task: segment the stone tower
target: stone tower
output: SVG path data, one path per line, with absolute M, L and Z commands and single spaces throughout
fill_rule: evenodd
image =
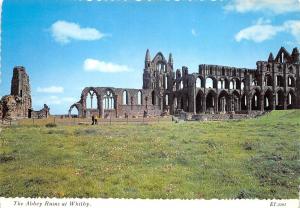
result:
M 173 60 L 171 52 L 167 61 L 162 53 L 158 52 L 152 60 L 151 59 L 149 50 L 147 49 L 145 57 L 145 66 L 143 76 L 143 89 L 147 89 L 152 90 L 151 99 L 153 105 L 160 105 L 161 110 L 168 109 L 170 104 L 171 104 L 170 99 L 172 91 L 173 85 L 174 76 L 173 69 Z
M 16 110 L 17 117 L 28 117 L 31 112 L 32 106 L 31 93 L 29 81 L 29 77 L 26 72 L 26 69 L 22 66 L 15 66 L 13 70 L 13 75 L 11 83 L 11 96 L 14 96 L 16 101 L 17 101 Z

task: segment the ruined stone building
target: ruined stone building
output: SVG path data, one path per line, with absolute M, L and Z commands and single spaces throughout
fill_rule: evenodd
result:
M 13 75 L 11 83 L 11 91 L 10 95 L 6 95 L 1 98 L 0 103 L 0 119 L 9 119 L 28 118 L 37 117 L 35 118 L 48 117 L 50 109 L 45 105 L 43 109 L 39 111 L 33 111 L 32 106 L 31 92 L 29 80 L 29 76 L 27 75 L 26 70 L 23 66 L 16 66 L 13 70 Z
M 112 116 L 115 117 L 153 115 L 170 114 L 175 114 L 179 111 L 184 111 L 193 114 L 247 114 L 257 111 L 262 112 L 277 109 L 285 109 L 300 108 L 300 71 L 299 52 L 297 48 L 294 48 L 291 54 L 284 47 L 281 47 L 275 58 L 271 52 L 267 61 L 256 61 L 257 69 L 251 69 L 214 65 L 199 65 L 198 73 L 189 73 L 188 68 L 183 66 L 181 70 L 174 71 L 172 54 L 170 54 L 167 61 L 160 51 L 151 61 L 150 53 L 148 49 L 146 53 L 143 80 L 143 89 L 132 89 L 105 87 L 87 87 L 82 91 L 80 100 L 72 105 L 69 110 L 69 116 L 73 108 L 77 108 L 79 117 L 88 117 L 93 114 L 102 117 Z M 86 105 L 87 99 L 91 99 L 91 106 Z

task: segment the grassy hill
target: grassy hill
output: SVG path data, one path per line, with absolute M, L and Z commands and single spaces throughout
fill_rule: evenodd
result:
M 203 198 L 207 199 L 216 198 L 297 198 L 300 173 L 300 110 L 290 110 L 288 111 L 275 111 L 265 116 L 256 119 L 237 121 L 194 122 L 178 123 L 164 122 L 148 124 L 132 124 L 96 126 L 64 126 L 60 125 L 56 127 L 34 126 L 15 126 L 3 129 L 1 134 L 0 161 L 0 196 L 7 197 L 78 197 L 151 198 L 183 198 L 190 199 Z

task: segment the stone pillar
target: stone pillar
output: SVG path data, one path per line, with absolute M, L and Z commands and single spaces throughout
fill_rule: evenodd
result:
M 101 97 L 98 98 L 99 113 L 99 117 L 103 118 L 104 117 L 104 113 L 103 98 Z
M 272 110 L 275 110 L 276 108 L 276 94 L 273 94 L 272 105 Z
M 203 113 L 207 112 L 206 111 L 206 96 L 204 93 L 203 98 L 205 99 L 202 99 Z
M 263 111 L 264 111 L 264 96 L 262 93 L 260 96 L 260 110 Z
M 252 104 L 251 99 L 249 95 L 246 96 L 247 104 L 247 108 L 248 112 L 251 112 L 252 106 Z
M 117 119 L 118 116 L 118 95 L 115 95 L 114 99 L 114 103 L 115 115 Z
M 218 111 L 218 96 L 215 96 L 214 101 L 214 105 L 215 113 L 219 112 Z
M 196 114 L 196 85 L 194 86 L 193 97 L 193 113 Z
M 288 98 L 285 94 L 284 97 L 284 110 L 288 109 L 287 108 L 287 98 Z

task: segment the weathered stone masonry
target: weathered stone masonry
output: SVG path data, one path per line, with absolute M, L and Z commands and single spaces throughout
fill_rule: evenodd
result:
M 170 53 L 167 61 L 160 51 L 151 61 L 149 49 L 147 50 L 145 58 L 145 64 L 143 76 L 143 89 L 131 89 L 104 87 L 91 87 L 85 88 L 82 92 L 80 101 L 72 105 L 69 111 L 69 116 L 73 107 L 77 108 L 79 117 L 88 117 L 93 114 L 103 117 L 111 116 L 116 117 L 122 117 L 126 115 L 133 116 L 142 116 L 145 112 L 149 115 L 174 114 L 179 110 L 183 110 L 195 114 L 212 113 L 210 114 L 241 113 L 249 113 L 256 111 L 265 111 L 277 109 L 285 109 L 300 108 L 299 50 L 295 47 L 290 55 L 286 49 L 282 47 L 275 58 L 271 52 L 267 61 L 257 61 L 257 70 L 251 69 L 212 65 L 199 65 L 198 73 L 189 74 L 187 66 L 173 72 L 173 59 Z M 91 106 L 86 106 L 86 101 L 88 96 L 92 101 L 94 95 L 97 99 L 97 105 Z
M 8 119 L 31 118 L 37 118 L 48 117 L 50 109 L 46 104 L 43 109 L 39 111 L 33 111 L 32 106 L 31 92 L 29 80 L 29 76 L 27 75 L 26 70 L 23 66 L 16 66 L 13 70 L 13 75 L 11 83 L 11 91 L 10 95 L 3 96 L 0 102 L 0 119 Z

